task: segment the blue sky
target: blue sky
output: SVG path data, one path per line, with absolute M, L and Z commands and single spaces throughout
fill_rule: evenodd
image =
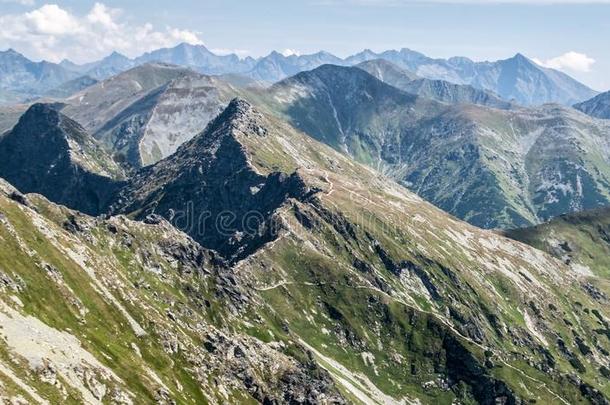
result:
M 112 48 L 132 56 L 159 46 L 167 46 L 182 41 L 201 43 L 218 52 L 236 51 L 241 55 L 261 56 L 273 50 L 309 53 L 323 49 L 344 57 L 368 47 L 376 51 L 407 47 L 435 57 L 466 56 L 476 60 L 494 60 L 508 57 L 520 52 L 547 65 L 558 68 L 599 90 L 610 90 L 610 0 L 432 0 L 303 0 L 283 1 L 275 0 L 241 1 L 222 0 L 125 1 L 103 0 L 98 3 L 92 1 L 60 0 L 49 2 L 37 0 L 0 0 L 0 48 L 13 47 L 32 58 L 56 60 L 66 57 L 81 62 L 101 56 Z

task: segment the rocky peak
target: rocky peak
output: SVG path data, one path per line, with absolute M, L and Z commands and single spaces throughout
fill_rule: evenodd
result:
M 0 140 L 0 175 L 23 192 L 43 194 L 52 201 L 92 214 L 99 213 L 114 187 L 123 176 L 122 170 L 118 166 L 80 125 L 62 114 L 52 105 L 38 103 L 31 106 L 21 118 L 16 126 Z
M 511 58 L 508 59 L 504 62 L 507 62 L 512 65 L 514 65 L 525 68 L 536 68 L 537 66 L 528 58 L 524 55 L 520 53 L 517 53 L 516 55 Z
M 272 170 L 265 174 L 251 162 L 256 153 L 269 154 L 262 137 L 266 138 L 270 130 L 268 121 L 245 100 L 237 98 L 232 100 L 224 111 L 210 123 L 203 132 L 181 146 L 174 154 L 152 166 L 143 169 L 121 190 L 110 209 L 110 214 L 135 214 L 140 220 L 151 214 L 161 215 L 179 229 L 184 231 L 205 247 L 219 252 L 221 256 L 230 261 L 240 260 L 278 236 L 278 224 L 275 218 L 276 211 L 290 199 L 307 200 L 315 191 L 307 186 L 298 173 Z
M 35 103 L 23 114 L 19 121 L 18 125 L 25 125 L 25 123 L 36 124 L 40 124 L 59 125 L 59 118 L 60 114 L 56 108 L 51 104 L 39 103 Z
M 250 134 L 264 135 L 265 129 L 261 126 L 260 121 L 261 115 L 255 111 L 251 104 L 245 100 L 240 98 L 234 98 L 220 114 L 210 122 L 205 130 L 190 141 L 182 145 L 178 150 L 175 156 L 171 157 L 173 159 L 191 154 L 198 156 L 202 150 L 207 149 L 213 144 L 218 142 L 223 138 L 228 136 L 234 138 L 236 129 L 237 130 Z
M 0 52 L 0 58 L 5 59 L 5 58 L 11 60 L 19 59 L 25 61 L 29 61 L 27 58 L 20 53 L 11 48 L 3 52 Z
M 241 98 L 236 97 L 229 103 L 227 107 L 224 111 L 219 117 L 219 119 L 224 120 L 237 120 L 245 118 L 250 115 L 254 112 L 252 105 L 247 101 Z
M 104 61 L 108 61 L 119 62 L 129 61 L 129 58 L 122 54 L 116 51 L 113 51 L 112 53 L 105 58 L 104 57 Z
M 20 118 L 12 133 L 21 135 L 19 136 L 14 136 L 14 141 L 20 144 L 24 147 L 43 148 L 57 154 L 69 152 L 71 148 L 76 148 L 76 143 L 82 142 L 86 136 L 83 128 L 76 122 L 66 117 L 58 111 L 60 105 L 52 104 L 36 103 L 31 106 Z M 41 157 L 38 155 L 33 155 L 25 158 L 32 159 Z
M 39 142 L 43 145 L 47 142 L 55 144 L 61 144 L 69 154 L 74 163 L 78 163 L 83 169 L 108 177 L 117 178 L 123 177 L 122 169 L 103 151 L 101 146 L 92 138 L 80 124 L 59 112 L 63 105 L 58 103 L 54 104 L 36 103 L 29 108 L 20 119 L 14 131 L 25 134 L 20 140 L 24 142 Z
M 277 51 L 273 50 L 266 58 L 277 58 L 279 59 L 284 58 L 284 55 L 283 55 Z
M 232 100 L 224 111 L 217 119 L 220 121 L 227 121 L 233 126 L 241 126 L 248 123 L 253 124 L 260 116 L 249 102 L 241 98 L 237 97 Z

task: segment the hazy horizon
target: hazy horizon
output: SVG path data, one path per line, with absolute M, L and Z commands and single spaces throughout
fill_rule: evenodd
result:
M 213 52 L 220 54 L 235 53 L 242 57 L 261 57 L 274 50 L 283 53 L 311 54 L 323 50 L 343 58 L 368 48 L 376 52 L 392 49 L 408 48 L 435 58 L 462 56 L 478 61 L 505 59 L 521 53 L 543 65 L 563 71 L 598 91 L 610 90 L 610 57 L 605 39 L 610 36 L 610 1 L 548 0 L 440 0 L 424 1 L 402 0 L 317 0 L 293 2 L 289 5 L 275 0 L 252 3 L 240 1 L 228 2 L 214 0 L 201 3 L 191 0 L 175 0 L 171 6 L 157 0 L 143 4 L 133 1 L 87 1 L 61 0 L 50 3 L 34 0 L 0 0 L 0 49 L 12 48 L 31 59 L 58 62 L 65 58 L 80 64 L 97 60 L 115 51 L 133 57 L 157 48 L 174 46 L 181 42 L 204 45 Z

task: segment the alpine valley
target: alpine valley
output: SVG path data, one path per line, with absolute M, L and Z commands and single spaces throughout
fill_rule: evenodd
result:
M 434 59 L 407 49 L 377 53 L 368 50 L 343 59 L 327 53 L 285 56 L 277 52 L 258 59 L 215 54 L 201 45 L 184 44 L 130 58 L 116 53 L 89 64 L 33 62 L 13 50 L 0 53 L 0 252 L 0 402 L 12 404 L 251 404 L 609 404 L 610 398 L 610 125 L 606 93 L 599 94 L 563 73 L 539 65 L 521 54 L 495 62 L 474 62 L 466 58 Z

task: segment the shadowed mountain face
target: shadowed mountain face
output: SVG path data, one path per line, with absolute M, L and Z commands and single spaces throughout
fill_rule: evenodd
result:
M 534 227 L 510 230 L 503 233 L 509 237 L 521 241 L 544 251 L 560 259 L 577 271 L 589 275 L 595 274 L 606 279 L 610 278 L 610 208 L 604 208 L 595 210 L 563 215 L 543 224 Z
M 146 401 L 298 403 L 514 403 L 604 403 L 608 394 L 605 382 L 610 342 L 607 337 L 609 287 L 597 279 L 584 279 L 564 263 L 531 247 L 454 219 L 379 173 L 352 160 L 242 100 L 234 100 L 203 132 L 179 148 L 173 155 L 139 171 L 118 194 L 112 209 L 144 219 L 144 224 L 119 216 L 94 219 L 55 205 L 38 196 L 22 196 L 0 181 L 0 303 L 2 370 L 23 384 L 6 384 L 9 396 L 60 398 L 82 402 L 84 398 L 142 398 Z M 42 370 L 25 341 L 36 343 L 37 350 L 50 346 Z M 418 99 L 397 90 L 397 94 L 418 111 Z M 196 222 L 180 221 L 190 203 Z M 212 227 L 197 219 L 220 218 Z M 205 245 L 170 226 L 170 221 Z M 87 373 L 71 373 L 75 367 Z
M 603 119 L 610 119 L 610 90 L 609 92 L 603 93 L 591 99 L 575 105 L 573 107 L 581 111 L 590 116 Z
M 0 140 L 0 176 L 13 184 L 25 193 L 39 193 L 54 201 L 90 214 L 97 214 L 102 211 L 123 177 L 123 172 L 97 143 L 79 124 L 60 113 L 50 105 L 35 104 L 22 116 L 16 126 Z
M 608 162 L 610 147 L 607 136 L 610 126 L 605 122 L 592 119 L 571 109 L 552 105 L 534 109 L 518 109 L 504 111 L 471 105 L 446 105 L 402 92 L 378 80 L 360 69 L 327 65 L 298 75 L 274 85 L 269 91 L 268 104 L 300 129 L 320 140 L 388 174 L 444 210 L 472 223 L 486 228 L 523 226 L 536 223 L 563 213 L 605 205 L 610 202 L 610 166 Z
M 136 213 L 136 218 L 143 219 L 152 214 L 162 215 L 178 228 L 183 230 L 204 246 L 217 251 L 230 260 L 237 260 L 251 253 L 265 243 L 270 241 L 276 231 L 271 216 L 288 198 L 305 199 L 315 191 L 308 189 L 296 173 L 290 174 L 275 172 L 266 174 L 257 172 L 250 164 L 239 138 L 256 136 L 264 143 L 267 129 L 261 125 L 262 118 L 252 111 L 252 107 L 243 101 L 233 101 L 202 133 L 180 147 L 175 154 L 149 168 L 141 170 L 121 191 L 111 209 L 113 213 Z M 218 227 L 227 226 L 226 233 L 218 232 Z
M 17 105 L 4 106 L 0 106 L 0 137 L 4 133 L 12 128 L 18 121 L 20 117 L 28 108 L 28 106 L 23 104 L 15 104 Z

